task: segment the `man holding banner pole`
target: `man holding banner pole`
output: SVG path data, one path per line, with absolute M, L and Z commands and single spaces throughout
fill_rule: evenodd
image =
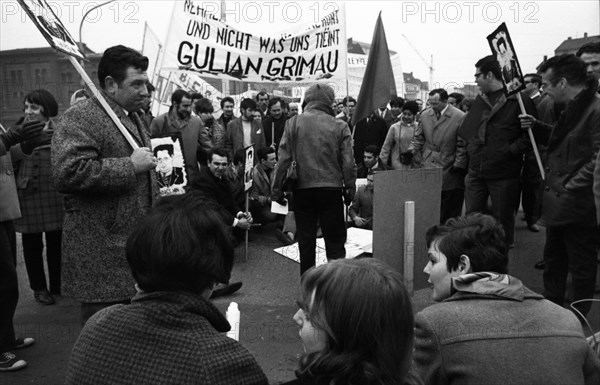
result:
M 134 283 L 124 256 L 124 247 L 132 225 L 148 213 L 158 193 L 154 170 L 158 162 L 149 148 L 150 141 L 144 125 L 137 113 L 146 101 L 148 78 L 146 72 L 149 60 L 133 49 L 120 45 L 106 49 L 99 63 L 98 75 L 101 92 L 113 112 L 133 139 L 138 148 L 133 148 L 95 98 L 82 101 L 69 110 L 58 120 L 52 142 L 52 163 L 54 180 L 59 191 L 66 194 L 62 252 L 63 258 L 63 294 L 74 297 L 82 303 L 81 324 L 98 310 L 114 304 L 127 302 L 135 294 Z
M 501 68 L 495 56 L 491 55 L 480 59 L 475 66 L 475 80 L 482 94 L 478 96 L 459 129 L 459 136 L 465 140 L 467 146 L 468 162 L 468 173 L 465 180 L 465 201 L 467 214 L 475 212 L 485 212 L 487 208 L 488 196 L 491 200 L 493 215 L 500 221 L 505 229 L 507 245 L 514 246 L 514 230 L 515 208 L 520 197 L 519 180 L 523 163 L 523 154 L 532 147 L 526 133 L 521 130 L 519 116 L 521 112 L 516 95 L 505 96 Z M 534 104 L 527 98 L 523 102 L 527 111 L 532 115 L 536 114 Z

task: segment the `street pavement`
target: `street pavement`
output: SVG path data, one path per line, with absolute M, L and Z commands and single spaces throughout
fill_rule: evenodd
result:
M 243 245 L 236 249 L 236 261 L 231 281 L 243 281 L 243 288 L 232 296 L 215 300 L 216 306 L 224 312 L 231 301 L 238 302 L 241 314 L 240 341 L 255 357 L 273 385 L 293 379 L 296 366 L 302 350 L 297 327 L 292 318 L 297 309 L 295 303 L 298 293 L 299 277 L 299 264 L 274 253 L 273 249 L 281 246 L 270 229 L 252 233 L 247 262 Z M 19 249 L 18 268 L 20 288 L 20 299 L 15 318 L 15 325 L 18 336 L 34 337 L 37 341 L 34 346 L 16 352 L 30 364 L 25 370 L 9 373 L 0 373 L 0 385 L 42 384 L 46 385 L 63 384 L 70 351 L 81 329 L 79 322 L 79 303 L 69 298 L 57 297 L 57 305 L 44 306 L 35 302 L 29 286 L 21 251 Z M 544 228 L 540 233 L 529 232 L 524 223 L 517 219 L 515 246 L 510 253 L 510 274 L 519 278 L 532 290 L 541 292 L 543 287 L 541 271 L 532 267 L 542 256 L 545 234 Z M 430 288 L 414 292 L 413 303 L 416 312 L 431 304 Z M 595 332 L 600 330 L 600 305 L 595 304 L 588 317 Z

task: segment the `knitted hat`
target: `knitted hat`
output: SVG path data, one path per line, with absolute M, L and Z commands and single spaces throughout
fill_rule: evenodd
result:
M 316 83 L 311 86 L 306 90 L 305 94 L 304 99 L 307 103 L 311 102 L 316 101 L 324 103 L 331 106 L 335 98 L 335 92 L 329 85 Z

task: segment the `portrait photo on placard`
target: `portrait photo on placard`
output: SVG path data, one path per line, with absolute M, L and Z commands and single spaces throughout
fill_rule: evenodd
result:
M 504 23 L 490 35 L 488 37 L 488 41 L 493 52 L 496 57 L 501 69 L 502 80 L 506 88 L 506 92 L 510 95 L 525 89 L 524 77 L 521 70 L 513 44 L 505 24 Z
M 245 166 L 244 179 L 245 191 L 248 191 L 252 186 L 253 178 L 254 156 L 254 149 L 253 145 L 252 145 L 245 148 L 246 157 L 245 158 Z
M 181 141 L 181 133 L 171 133 L 164 136 L 156 137 L 151 139 L 152 148 L 154 155 L 157 159 L 156 176 L 157 183 L 159 188 L 160 196 L 164 196 L 180 194 L 184 194 L 187 181 L 187 175 L 185 169 L 185 163 Z

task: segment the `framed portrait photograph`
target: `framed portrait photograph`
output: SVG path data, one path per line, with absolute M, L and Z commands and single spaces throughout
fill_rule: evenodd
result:
M 186 173 L 185 160 L 183 153 L 183 147 L 181 144 L 181 133 L 171 133 L 160 136 L 151 139 L 152 150 L 157 160 L 157 166 L 155 170 L 157 183 L 159 188 L 160 196 L 180 194 L 184 194 L 188 177 Z
M 504 90 L 507 95 L 512 95 L 526 88 L 523 74 L 511 39 L 505 23 L 502 23 L 494 32 L 487 37 L 487 39 L 493 54 L 496 57 L 501 69 L 502 79 L 504 86 Z
M 254 149 L 253 145 L 251 145 L 247 147 L 246 146 L 245 151 L 246 156 L 245 158 L 244 179 L 245 191 L 248 191 L 252 186 L 253 178 L 254 156 Z

